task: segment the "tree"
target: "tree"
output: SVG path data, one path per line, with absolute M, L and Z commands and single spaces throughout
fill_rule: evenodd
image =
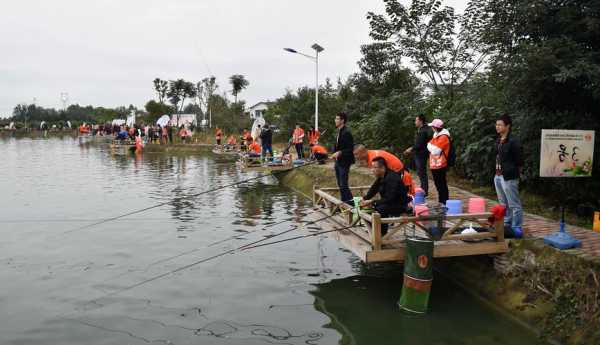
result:
M 237 103 L 237 97 L 239 93 L 249 85 L 249 83 L 245 78 L 243 75 L 232 75 L 230 78 L 230 83 L 232 86 L 232 92 L 234 96 L 235 100 L 235 103 Z
M 218 84 L 216 82 L 216 78 L 212 76 L 205 78 L 196 84 L 197 95 L 199 105 L 205 109 L 205 114 L 212 114 L 211 107 L 211 101 L 213 96 L 215 92 L 218 88 Z
M 386 15 L 380 15 L 369 12 L 367 16 L 371 29 L 370 36 L 378 42 L 365 49 L 372 50 L 371 54 L 384 56 L 389 55 L 396 57 L 408 57 L 417 68 L 418 73 L 425 76 L 433 90 L 437 92 L 444 91 L 452 104 L 456 88 L 464 85 L 484 62 L 489 52 L 479 45 L 476 38 L 482 23 L 481 17 L 482 11 L 478 6 L 469 6 L 463 15 L 457 15 L 452 7 L 446 6 L 442 7 L 442 0 L 412 0 L 411 5 L 406 7 L 397 0 L 383 0 L 386 4 Z
M 192 98 L 196 97 L 197 92 L 194 84 L 181 79 L 173 81 L 172 79 L 169 83 L 169 89 L 167 95 L 176 112 L 181 113 L 184 107 L 186 98 Z
M 161 116 L 165 114 L 170 114 L 174 112 L 173 108 L 165 104 L 157 102 L 153 100 L 149 100 L 145 105 L 145 109 L 148 113 L 148 118 L 149 122 L 153 123 Z
M 154 84 L 154 88 L 157 93 L 159 102 L 160 104 L 164 104 L 164 100 L 167 94 L 168 90 L 168 83 L 166 80 L 162 80 L 159 78 L 155 78 L 153 82 Z

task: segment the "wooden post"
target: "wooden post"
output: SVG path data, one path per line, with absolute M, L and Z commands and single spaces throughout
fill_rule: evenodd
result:
M 318 206 L 316 205 L 317 203 L 317 199 L 315 191 L 318 189 L 318 185 L 316 184 L 314 184 L 313 187 L 313 194 L 312 192 L 313 200 L 313 206 Z
M 504 223 L 503 219 L 496 219 L 494 224 L 496 232 L 497 242 L 504 242 Z
M 381 234 L 381 216 L 379 213 L 375 212 L 372 215 L 372 234 L 371 232 L 372 240 L 372 245 L 374 250 L 381 250 L 382 245 Z

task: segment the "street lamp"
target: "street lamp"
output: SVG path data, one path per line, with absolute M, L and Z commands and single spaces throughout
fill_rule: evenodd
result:
M 282 48 L 286 51 L 292 53 L 301 55 L 306 57 L 314 61 L 316 65 L 316 72 L 315 77 L 316 75 L 315 94 L 315 130 L 318 130 L 318 95 L 319 91 L 318 70 L 318 59 L 319 53 L 325 49 L 319 45 L 315 43 L 310 47 L 315 50 L 315 56 L 313 56 L 299 52 L 291 48 Z

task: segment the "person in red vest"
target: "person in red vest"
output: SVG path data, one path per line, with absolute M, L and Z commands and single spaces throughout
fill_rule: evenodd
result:
M 312 127 L 311 127 L 308 132 L 308 139 L 309 145 L 314 145 L 318 144 L 319 139 L 321 134 L 319 130 Z
M 215 137 L 217 145 L 221 146 L 221 141 L 223 137 L 223 133 L 221 129 L 218 126 L 216 129 Z
M 434 131 L 433 137 L 426 146 L 430 154 L 429 157 L 429 164 L 433 177 L 434 183 L 438 192 L 438 201 L 444 205 L 449 198 L 449 194 L 446 176 L 447 170 L 447 158 L 450 152 L 450 134 L 448 130 L 443 128 L 444 122 L 440 119 L 435 119 L 430 123 L 428 124 Z
M 370 168 L 375 157 L 382 157 L 386 162 L 387 168 L 399 174 L 404 168 L 404 164 L 399 158 L 392 154 L 384 150 L 368 150 L 363 144 L 359 144 L 354 147 L 354 155 L 357 161 L 362 161 L 366 166 Z
M 237 141 L 234 135 L 230 135 L 227 140 L 227 145 L 226 145 L 228 149 L 234 149 L 237 142 Z
M 326 148 L 320 145 L 316 144 L 312 144 L 310 145 L 311 149 L 312 158 L 318 161 L 318 164 L 325 164 L 325 162 L 328 158 L 328 152 Z
M 296 148 L 298 159 L 303 159 L 304 157 L 303 150 L 304 130 L 301 128 L 299 123 L 297 123 L 292 136 L 292 142 Z

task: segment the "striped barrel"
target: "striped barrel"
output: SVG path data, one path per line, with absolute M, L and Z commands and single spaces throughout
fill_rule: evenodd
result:
M 434 243 L 432 240 L 420 238 L 408 238 L 406 242 L 406 250 L 404 266 L 404 280 L 400 299 L 398 303 L 401 309 L 415 313 L 425 313 L 427 310 L 433 276 L 433 255 Z

